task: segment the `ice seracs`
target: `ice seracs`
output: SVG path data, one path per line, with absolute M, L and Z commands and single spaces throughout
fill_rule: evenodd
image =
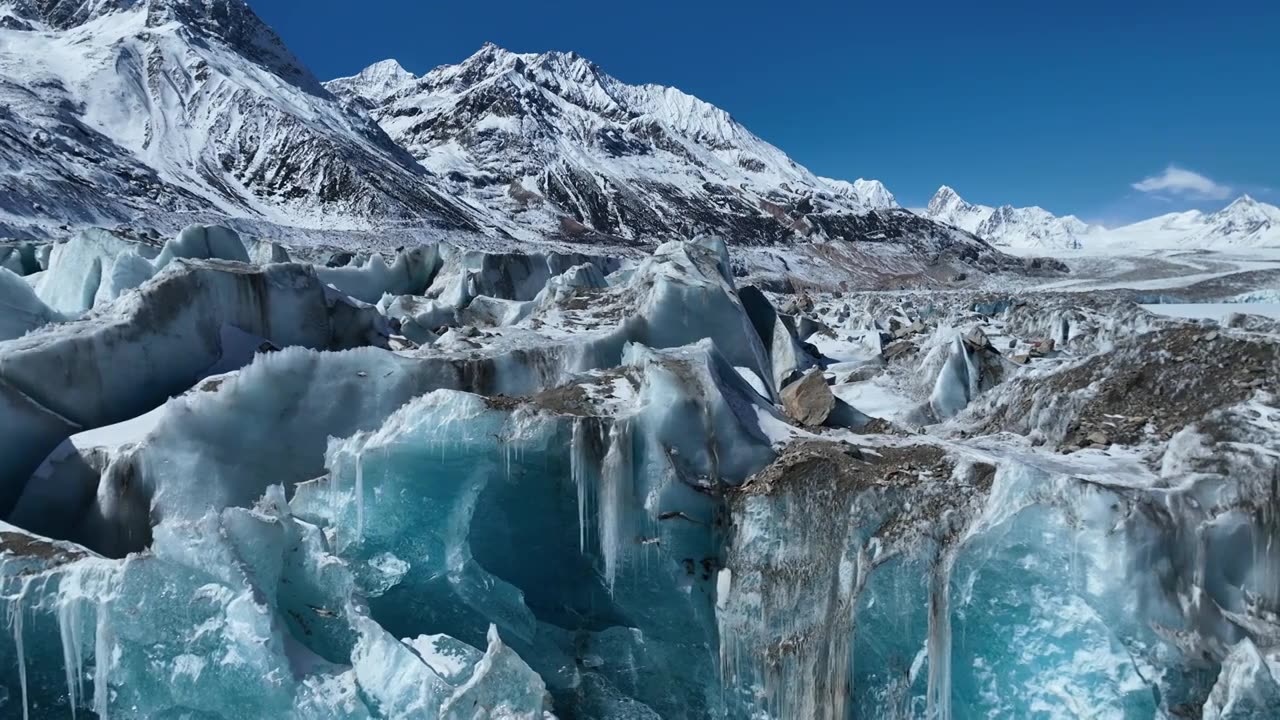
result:
M 4 525 L 0 525 L 0 604 L 11 621 L 0 643 L 6 710 L 107 715 L 197 713 L 210 717 L 510 717 L 835 718 L 884 714 L 1034 716 L 1155 717 L 1183 707 L 1231 718 L 1272 702 L 1280 556 L 1274 551 L 1278 352 L 1265 323 L 1211 327 L 1150 315 L 1121 292 L 806 291 L 785 297 L 740 279 L 734 249 L 712 235 L 663 244 L 643 259 L 550 250 L 521 254 L 430 244 L 327 268 L 299 262 L 261 264 L 228 230 L 196 227 L 162 247 L 110 234 L 49 266 L 51 286 L 87 290 L 91 268 L 131 254 L 155 273 L 135 288 L 99 298 L 75 320 L 60 315 L 0 346 Z M 875 401 L 875 419 L 830 422 L 843 401 Z
M 4 311 L 0 316 L 0 341 L 14 339 L 44 325 L 61 319 L 61 314 L 44 303 L 36 293 L 22 277 L 5 268 L 0 268 L 0 306 Z

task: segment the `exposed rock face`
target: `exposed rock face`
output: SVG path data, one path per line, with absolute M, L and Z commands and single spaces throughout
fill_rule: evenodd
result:
M 745 129 L 722 110 L 670 87 L 627 85 L 607 75 L 599 66 L 573 53 L 516 54 L 488 44 L 466 61 L 416 77 L 384 61 L 353 77 L 331 81 L 328 88 L 368 109 L 390 135 L 448 183 L 452 191 L 550 234 L 580 239 L 603 238 L 645 242 L 686 236 L 699 231 L 717 232 L 740 244 L 772 243 L 810 236 L 856 236 L 848 217 L 872 210 L 898 207 L 892 195 L 877 181 L 847 182 L 818 178 Z
M 31 29 L 0 29 L 6 53 L 0 57 L 0 95 L 14 111 L 0 116 L 0 163 L 25 170 L 0 201 L 0 223 L 74 222 L 115 224 L 149 211 L 148 221 L 166 227 L 168 213 L 234 214 L 311 227 L 366 227 L 370 218 L 468 230 L 480 229 L 475 214 L 439 193 L 426 171 L 363 113 L 341 105 L 242 0 L 115 2 L 51 2 L 22 0 L 10 7 Z

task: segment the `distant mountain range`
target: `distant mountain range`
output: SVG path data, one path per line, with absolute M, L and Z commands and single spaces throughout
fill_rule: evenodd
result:
M 1128 247 L 1247 247 L 1280 246 L 1280 208 L 1244 195 L 1217 212 L 1207 213 L 1195 210 L 1168 214 L 1128 225 L 1111 228 L 1086 223 L 1071 215 L 1058 217 L 1039 207 L 1016 208 L 1007 205 L 997 208 L 965 202 L 951 187 L 943 186 L 935 194 L 921 214 L 929 218 L 973 233 L 997 246 L 1048 249 L 1098 248 L 1118 243 Z
M 817 176 L 745 128 L 725 111 L 671 87 L 624 84 L 576 53 L 516 54 L 488 44 L 464 61 L 417 76 L 390 59 L 349 77 L 321 83 L 242 0 L 0 0 L 0 235 L 60 235 L 83 225 L 143 225 L 168 230 L 192 217 L 225 216 L 316 232 L 421 228 L 510 239 L 632 244 L 656 242 L 709 230 L 739 244 L 758 245 L 805 240 L 904 242 L 928 249 L 955 243 L 1051 248 L 1086 245 L 1116 233 L 1038 209 L 970 205 L 944 187 L 919 218 L 901 209 L 890 191 L 876 180 L 845 181 Z M 1132 226 L 1133 232 L 1178 243 L 1264 244 L 1276 241 L 1276 208 L 1244 199 L 1219 213 L 1169 216 Z
M 1022 247 L 1061 248 L 1076 248 L 1082 246 L 1084 236 L 1101 231 L 1101 227 L 1089 225 L 1073 216 L 1058 217 L 1039 207 L 1017 208 L 1007 205 L 997 208 L 965 202 L 951 187 L 943 186 L 934 195 L 923 213 L 928 218 L 969 231 L 995 244 Z
M 576 54 L 516 55 L 489 44 L 464 62 L 416 77 L 390 60 L 354 76 L 321 84 L 242 0 L 0 0 L 0 177 L 0 234 L 24 234 L 83 224 L 159 223 L 197 213 L 246 217 L 292 227 L 338 230 L 418 225 L 513 238 L 650 243 L 703 231 L 718 232 L 741 244 L 761 244 L 801 238 L 859 238 L 861 213 L 898 208 L 891 194 L 878 181 L 830 181 L 817 177 L 745 129 L 724 111 L 670 87 L 623 84 Z

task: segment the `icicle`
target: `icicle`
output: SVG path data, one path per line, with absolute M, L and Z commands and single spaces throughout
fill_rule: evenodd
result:
M 58 606 L 58 620 L 67 684 L 68 699 L 73 720 L 76 716 L 77 708 L 83 695 L 83 685 L 81 633 L 81 598 L 78 594 L 60 599 Z
M 22 586 L 18 593 L 12 600 L 8 609 L 9 613 L 8 621 L 14 637 L 18 665 L 23 707 L 23 720 L 29 720 L 29 703 L 23 632 L 25 598 L 35 576 L 28 576 L 23 579 Z
M 110 692 L 109 685 L 109 671 L 112 660 L 112 644 L 108 627 L 109 605 L 106 601 L 98 607 L 96 629 L 95 633 L 94 668 L 94 693 L 93 710 L 98 716 L 99 720 L 108 720 Z
M 600 550 L 603 557 L 605 582 L 612 593 L 622 555 L 626 534 L 625 525 L 630 516 L 629 500 L 633 490 L 633 467 L 631 425 L 625 420 L 614 425 L 610 433 L 609 449 L 603 461 L 597 506 Z
M 579 534 L 579 551 L 585 553 L 587 545 L 588 501 L 588 485 L 586 476 L 588 460 L 586 455 L 585 420 L 581 418 L 575 418 L 573 422 L 572 431 L 570 460 L 571 464 L 571 477 L 576 487 Z
M 927 652 L 928 656 L 928 676 L 926 717 L 930 720 L 951 720 L 951 635 L 949 601 L 949 590 L 952 559 L 949 552 L 944 551 L 930 576 L 930 587 Z
M 363 472 L 362 451 L 358 450 L 355 455 L 356 470 L 355 475 L 356 513 L 356 533 L 357 541 L 363 538 L 364 510 L 364 491 Z

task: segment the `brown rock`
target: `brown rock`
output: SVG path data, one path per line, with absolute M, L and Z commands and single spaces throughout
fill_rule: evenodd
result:
M 1034 341 L 1030 349 L 1029 354 L 1033 357 L 1043 357 L 1049 353 L 1054 351 L 1057 342 L 1052 338 L 1046 338 Z
M 912 342 L 905 340 L 898 340 L 884 347 L 881 354 L 884 360 L 889 360 L 915 350 L 916 346 Z
M 963 339 L 966 345 L 975 351 L 979 351 L 987 349 L 991 347 L 990 342 L 982 328 L 976 325 L 966 333 Z
M 814 370 L 782 389 L 781 396 L 785 410 L 789 416 L 804 426 L 815 427 L 825 423 L 835 407 L 835 398 L 820 371 Z

